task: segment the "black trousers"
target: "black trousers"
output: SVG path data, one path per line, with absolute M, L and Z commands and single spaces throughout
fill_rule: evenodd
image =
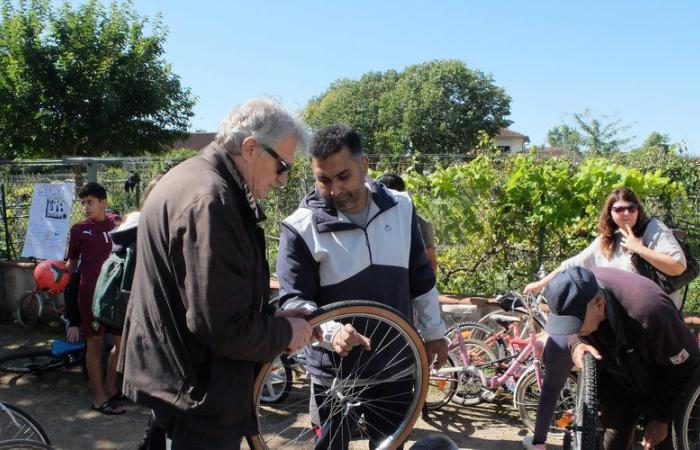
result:
M 204 419 L 200 417 L 174 416 L 159 414 L 155 411 L 155 421 L 158 427 L 166 432 L 168 438 L 171 442 L 170 450 L 240 450 L 242 436 L 233 434 L 223 435 L 220 433 L 211 433 Z
M 375 448 L 386 438 L 388 432 L 393 432 L 404 418 L 413 397 L 413 382 L 407 381 L 386 383 L 368 388 L 356 387 L 361 405 L 353 406 L 323 394 L 326 388 L 314 384 L 314 394 L 320 420 L 323 425 L 320 436 L 316 441 L 315 450 L 346 450 L 353 434 L 358 428 L 358 422 L 362 415 L 366 433 L 369 437 L 371 450 Z
M 640 418 L 643 407 L 638 396 L 612 380 L 606 371 L 601 370 L 599 384 L 599 399 L 600 419 L 604 432 L 604 450 L 627 450 L 635 444 L 635 430 Z M 656 450 L 673 450 L 670 427 L 669 423 L 669 433 L 667 439 L 655 447 Z

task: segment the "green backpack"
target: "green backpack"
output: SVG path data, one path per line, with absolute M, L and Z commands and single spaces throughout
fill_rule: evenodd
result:
M 92 324 L 93 328 L 97 329 L 101 324 L 111 328 L 119 329 L 123 327 L 126 309 L 130 294 L 136 260 L 136 242 L 119 251 L 113 251 L 103 264 L 96 284 L 92 307 L 93 315 L 95 319 Z

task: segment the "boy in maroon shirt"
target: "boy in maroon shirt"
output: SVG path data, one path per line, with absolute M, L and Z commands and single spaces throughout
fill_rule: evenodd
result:
M 87 218 L 71 227 L 68 252 L 68 270 L 73 273 L 80 258 L 80 278 L 78 294 L 79 324 L 71 323 L 67 335 L 69 341 L 76 342 L 82 333 L 87 342 L 86 362 L 88 374 L 93 393 L 92 409 L 107 415 L 123 414 L 125 411 L 116 407 L 111 400 L 119 396 L 116 386 L 116 366 L 121 340 L 121 330 L 107 329 L 96 321 L 92 313 L 92 304 L 95 287 L 102 265 L 109 255 L 112 248 L 112 241 L 108 233 L 120 222 L 119 216 L 105 213 L 108 202 L 106 189 L 97 183 L 89 182 L 83 186 L 78 195 Z M 102 378 L 102 361 L 101 356 L 104 345 L 104 335 L 108 332 L 114 336 L 114 346 L 109 356 L 106 378 L 104 384 Z

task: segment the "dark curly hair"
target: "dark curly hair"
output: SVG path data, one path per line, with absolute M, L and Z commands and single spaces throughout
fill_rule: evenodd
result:
M 312 140 L 309 151 L 311 157 L 320 160 L 324 160 L 346 147 L 353 156 L 360 156 L 363 152 L 361 140 L 359 133 L 346 124 L 333 124 L 317 131 Z
M 78 193 L 78 198 L 82 199 L 88 196 L 93 196 L 99 200 L 103 200 L 107 198 L 107 191 L 103 186 L 96 182 L 89 182 L 82 186 L 82 187 Z
M 377 179 L 377 182 L 382 184 L 388 188 L 401 192 L 405 192 L 406 188 L 404 180 L 397 174 L 389 172 L 390 173 L 386 173 Z
M 637 205 L 638 209 L 637 221 L 632 228 L 635 236 L 641 236 L 641 228 L 647 221 L 647 217 L 638 197 L 630 188 L 625 187 L 621 187 L 616 189 L 608 196 L 602 209 L 599 219 L 597 228 L 601 238 L 601 251 L 606 258 L 610 259 L 615 249 L 617 241 L 615 234 L 618 228 L 612 217 L 611 209 L 614 203 L 621 200 Z

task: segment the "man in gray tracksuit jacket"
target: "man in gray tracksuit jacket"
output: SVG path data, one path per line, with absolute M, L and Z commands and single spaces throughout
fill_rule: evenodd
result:
M 346 125 L 333 125 L 318 131 L 311 145 L 312 168 L 317 186 L 301 203 L 299 208 L 282 222 L 277 268 L 282 307 L 322 306 L 342 300 L 372 300 L 395 308 L 410 320 L 415 314 L 417 327 L 425 341 L 430 362 L 436 354 L 440 365 L 446 360 L 445 325 L 441 320 L 434 272 L 427 258 L 412 202 L 407 194 L 390 190 L 366 178 L 368 162 L 362 150 L 359 134 Z M 326 346 L 315 346 L 307 350 L 309 370 L 315 383 L 329 374 L 334 358 L 333 351 L 346 356 L 351 347 L 363 343 L 362 336 L 339 323 L 323 329 Z M 336 442 L 327 430 L 322 430 L 316 448 L 346 448 L 348 442 Z M 390 431 L 392 424 L 368 425 L 370 440 L 376 443 L 382 435 L 373 436 L 372 430 Z M 318 407 L 322 423 L 330 422 L 324 409 Z

